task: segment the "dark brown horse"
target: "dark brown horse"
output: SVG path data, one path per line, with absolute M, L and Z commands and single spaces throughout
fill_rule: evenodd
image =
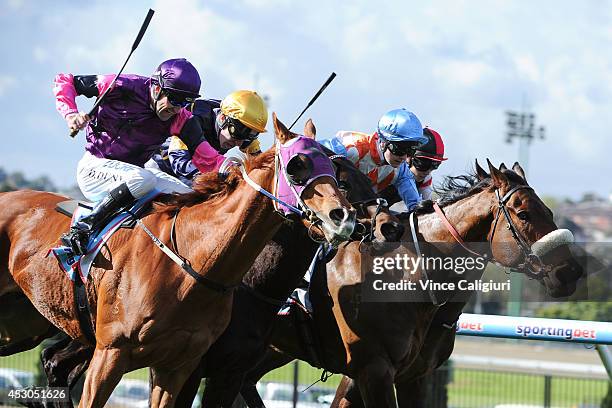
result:
M 203 404 L 208 407 L 231 405 L 241 387 L 242 376 L 264 353 L 267 346 L 267 339 L 278 310 L 302 278 L 319 245 L 309 237 L 308 230 L 299 222 L 293 220 L 284 223 L 258 257 L 236 291 L 230 324 L 221 336 L 210 348 L 178 397 L 175 406 L 190 407 L 202 376 L 208 377 Z M 403 226 L 381 205 L 377 195 L 372 191 L 370 180 L 349 161 L 328 151 L 328 156 L 332 156 L 339 187 L 346 197 L 358 210 L 362 228 L 354 234 L 354 238 L 367 242 L 398 241 L 403 233 Z M 50 386 L 71 386 L 76 378 L 85 369 L 91 355 L 84 346 L 68 339 L 48 348 L 43 352 L 42 359 Z M 312 121 L 308 121 L 303 134 L 314 138 L 315 130 Z
M 355 380 L 343 379 L 334 406 L 349 407 L 402 407 L 423 407 L 423 400 L 419 393 L 419 380 L 448 359 L 453 349 L 455 332 L 453 327 L 466 303 L 450 302 L 440 306 L 429 302 L 360 302 L 359 297 L 372 274 L 361 275 L 362 257 L 356 245 L 351 243 L 340 248 L 334 260 L 328 265 L 326 278 L 322 273 L 311 285 L 315 327 L 322 345 L 319 365 L 331 372 L 341 373 Z M 509 267 L 522 266 L 528 274 L 536 278 L 553 298 L 567 296 L 574 292 L 583 271 L 570 252 L 566 240 L 550 246 L 550 251 L 535 259 L 529 247 L 533 243 L 546 241 L 548 237 L 559 235 L 551 212 L 528 185 L 519 164 L 515 164 L 512 171 L 502 166 L 500 171 L 489 163 L 490 175 L 476 164 L 476 175 L 449 179 L 446 189 L 441 191 L 440 206 L 451 227 L 447 226 L 431 204 L 418 213 L 418 241 L 441 245 L 440 251 L 464 250 L 458 240 L 485 243 L 489 259 Z M 273 333 L 267 356 L 248 374 L 242 392 L 250 407 L 264 407 L 253 385 L 267 372 L 296 358 L 314 363 L 301 346 L 291 319 L 280 319 Z M 438 282 L 457 280 L 457 274 L 430 269 L 428 280 Z M 424 276 L 421 268 L 417 273 L 406 277 L 412 281 L 423 280 Z M 446 300 L 449 294 L 437 293 L 439 300 Z M 457 185 L 459 179 L 467 180 L 467 185 Z M 455 238 L 451 230 L 456 231 L 459 238 Z M 412 241 L 406 234 L 403 240 Z
M 95 311 L 96 343 L 80 405 L 84 407 L 102 407 L 124 373 L 142 367 L 151 367 L 153 381 L 152 406 L 173 406 L 178 391 L 208 348 L 227 326 L 231 315 L 232 291 L 222 291 L 200 284 L 156 248 L 152 240 L 140 229 L 117 232 L 108 243 L 112 258 L 92 269 L 89 288 L 90 301 Z M 169 215 L 181 209 L 176 221 L 176 241 L 183 257 L 189 260 L 199 275 L 226 287 L 237 285 L 282 221 L 269 200 L 245 182 L 236 168 L 225 181 L 219 181 L 215 174 L 201 176 L 194 184 L 194 193 L 162 198 L 157 209 L 143 217 L 143 222 L 161 241 L 170 242 L 172 220 Z M 71 287 L 54 259 L 45 257 L 47 250 L 56 245 L 59 235 L 68 228 L 68 219 L 54 211 L 55 206 L 65 198 L 54 194 L 28 191 L 0 194 L 0 297 L 23 292 L 42 316 L 73 338 L 87 342 L 77 319 Z M 316 178 L 301 194 L 302 201 L 323 221 L 312 230 L 322 230 L 330 240 L 347 240 L 354 224 L 354 213 L 331 175 Z M 276 153 L 273 149 L 245 163 L 251 180 L 271 192 L 276 178 L 275 162 Z M 277 141 L 282 144 L 297 137 L 273 116 Z M 45 335 L 49 328 L 39 316 L 28 338 Z M 300 177 L 304 167 L 301 162 L 294 165 L 295 175 L 287 168 L 288 178 Z M 6 328 L 13 323 L 2 320 Z

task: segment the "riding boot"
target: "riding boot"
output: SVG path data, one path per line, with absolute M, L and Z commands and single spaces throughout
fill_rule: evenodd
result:
M 95 206 L 91 213 L 72 226 L 69 233 L 63 235 L 61 238 L 63 244 L 72 248 L 73 252 L 77 255 L 82 255 L 86 253 L 90 238 L 95 233 L 102 229 L 111 218 L 117 213 L 132 204 L 136 199 L 133 197 L 125 183 L 111 190 L 107 196 Z

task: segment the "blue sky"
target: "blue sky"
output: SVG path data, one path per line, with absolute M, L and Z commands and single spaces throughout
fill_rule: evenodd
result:
M 546 126 L 547 139 L 531 144 L 527 178 L 540 194 L 577 198 L 589 191 L 607 197 L 612 191 L 612 168 L 610 135 L 612 106 L 612 2 L 596 0 L 586 1 L 451 0 L 441 1 L 307 1 L 260 0 L 208 1 L 45 1 L 0 0 L 1 47 L 5 61 L 0 67 L 0 131 L 5 142 L 0 166 L 10 171 L 20 170 L 30 177 L 46 174 L 59 186 L 74 185 L 76 164 L 83 152 L 84 136 L 70 140 L 65 123 L 55 110 L 52 83 L 56 72 L 84 74 L 115 73 L 125 58 L 148 8 L 157 11 L 145 36 L 125 71 L 147 75 L 164 59 L 186 56 L 201 71 L 204 96 L 221 98 L 235 89 L 254 89 L 270 97 L 270 109 L 290 124 L 332 70 L 339 76 L 305 116 L 314 118 L 320 139 L 333 136 L 337 130 L 374 131 L 378 118 L 389 109 L 405 107 L 415 112 L 423 122 L 442 133 L 449 159 L 436 174 L 460 174 L 472 166 L 474 160 L 513 163 L 518 157 L 518 144 L 505 144 L 505 111 L 525 108 L 536 113 L 537 124 Z M 86 111 L 92 101 L 79 97 L 79 107 Z M 270 131 L 263 139 L 265 147 L 271 145 Z

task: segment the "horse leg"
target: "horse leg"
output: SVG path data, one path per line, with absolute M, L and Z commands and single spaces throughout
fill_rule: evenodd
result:
M 72 395 L 75 385 L 87 368 L 90 360 L 94 351 L 93 347 L 87 346 L 75 340 L 70 340 L 67 346 L 51 355 L 43 353 L 41 358 L 48 382 L 48 385 L 54 387 L 67 387 Z M 64 403 L 63 405 L 57 405 L 58 408 L 67 407 Z M 68 407 L 73 407 L 70 400 Z
M 204 375 L 204 359 L 202 359 L 196 368 L 187 379 L 184 384 L 182 388 L 177 396 L 175 406 L 181 408 L 190 408 L 197 394 L 198 389 L 202 379 Z
M 245 374 L 232 372 L 230 375 L 209 377 L 206 381 L 206 386 L 203 393 L 202 404 L 203 407 L 231 407 L 241 390 Z
M 273 370 L 289 363 L 294 360 L 294 358 L 278 350 L 271 347 L 268 347 L 262 359 L 256 364 L 254 368 L 248 371 L 244 377 L 241 389 L 241 394 L 249 408 L 266 408 L 256 389 L 256 384 L 264 375 Z
M 336 391 L 335 397 L 330 406 L 330 408 L 364 408 L 364 404 L 358 387 L 355 381 L 344 375 Z
M 240 393 L 245 402 L 249 408 L 266 408 L 256 388 L 256 382 L 248 382 L 244 381 L 242 385 Z
M 54 326 L 50 325 L 48 330 L 44 334 L 25 339 L 0 347 L 0 357 L 8 356 L 22 352 L 30 350 L 34 348 L 39 345 L 42 341 L 56 334 L 59 330 Z
M 176 398 L 190 375 L 194 372 L 202 357 L 203 356 L 199 355 L 193 359 L 194 363 L 189 363 L 176 370 L 170 370 L 155 368 L 150 369 L 151 376 L 150 377 L 151 384 L 150 407 L 155 408 L 161 407 L 173 408 L 176 402 Z M 188 403 L 187 407 L 191 406 Z
M 425 408 L 425 404 L 423 392 L 423 386 L 422 379 L 414 379 L 416 380 L 396 383 L 396 394 L 398 401 L 399 408 Z
M 92 408 L 103 407 L 114 389 L 119 382 L 123 374 L 127 371 L 129 354 L 127 350 L 116 348 L 112 348 L 104 349 L 96 348 L 93 354 L 85 382 L 82 397 L 80 401 L 79 408 Z
M 394 377 L 395 371 L 388 361 L 381 357 L 377 357 L 359 369 L 356 381 L 363 399 L 364 406 L 368 408 L 376 407 L 381 408 L 385 407 L 393 408 L 397 407 L 397 403 L 394 390 Z

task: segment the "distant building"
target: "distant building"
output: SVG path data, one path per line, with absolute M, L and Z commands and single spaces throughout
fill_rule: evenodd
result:
M 575 203 L 564 203 L 559 205 L 555 211 L 558 224 L 563 224 L 575 234 L 578 241 L 583 240 L 596 241 L 607 241 L 612 240 L 612 201 L 607 200 L 590 195 L 582 201 Z

